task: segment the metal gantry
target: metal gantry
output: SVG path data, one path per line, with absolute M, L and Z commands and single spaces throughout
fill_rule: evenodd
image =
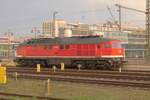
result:
M 56 31 L 56 14 L 58 14 L 58 12 L 56 11 L 54 12 L 53 13 L 53 21 L 52 34 L 53 37 L 58 37 L 58 33 Z
M 34 27 L 31 31 L 32 34 L 33 32 L 35 36 L 34 36 L 36 40 L 39 32 L 40 34 L 40 30 L 36 27 Z
M 120 26 L 119 30 L 121 31 L 121 27 L 122 21 L 121 23 L 122 19 L 121 16 L 122 10 L 121 12 L 122 8 L 128 10 L 134 11 L 146 14 L 146 12 L 141 10 L 136 9 L 128 7 L 118 4 L 115 5 L 118 7 L 119 17 L 119 26 Z

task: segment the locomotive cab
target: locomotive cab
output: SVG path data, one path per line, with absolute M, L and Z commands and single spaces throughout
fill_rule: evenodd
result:
M 112 44 L 111 47 L 112 48 L 111 53 L 113 60 L 113 66 L 117 67 L 121 67 L 122 64 L 123 66 L 124 61 L 124 57 L 125 53 L 124 55 L 124 49 L 123 49 L 120 41 L 112 41 L 111 44 Z

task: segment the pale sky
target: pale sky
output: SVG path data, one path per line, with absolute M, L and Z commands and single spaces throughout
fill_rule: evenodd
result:
M 29 35 L 30 32 L 33 27 L 41 27 L 43 21 L 52 19 L 52 14 L 54 11 L 58 11 L 56 18 L 63 19 L 70 22 L 75 22 L 80 21 L 84 23 L 97 23 L 104 22 L 108 20 L 111 20 L 111 17 L 107 9 L 107 5 L 108 6 L 112 9 L 112 11 L 117 21 L 118 17 L 118 14 L 117 9 L 115 6 L 116 3 L 120 3 L 122 5 L 137 9 L 144 10 L 145 10 L 145 1 L 147 0 L 0 0 L 0 34 L 2 34 L 5 32 L 9 29 L 17 35 L 19 36 L 24 35 Z M 125 22 L 129 22 L 134 23 L 140 26 L 144 27 L 145 23 L 145 16 L 144 14 L 132 11 L 124 10 L 123 8 L 122 13 L 122 21 Z M 95 12 L 86 12 L 93 10 L 98 10 Z

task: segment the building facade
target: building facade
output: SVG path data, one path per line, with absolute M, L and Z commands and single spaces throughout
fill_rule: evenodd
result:
M 66 25 L 66 21 L 60 19 L 56 19 L 55 22 L 54 21 L 45 21 L 45 22 L 43 22 L 43 24 L 42 24 L 43 34 L 44 36 L 49 36 L 49 37 L 58 37 L 59 36 L 59 30 L 60 28 L 65 28 Z M 54 24 L 55 23 L 55 24 Z
M 144 58 L 146 55 L 146 36 L 145 31 L 140 31 L 142 32 L 138 31 L 131 31 L 133 32 L 129 32 L 128 35 L 128 44 L 126 45 L 124 45 L 126 49 L 126 54 L 127 58 L 139 58 L 144 59 Z
M 15 50 L 16 46 L 20 43 L 19 42 L 15 42 L 13 38 L 14 37 L 8 37 L 4 36 L 6 37 L 0 37 L 0 59 L 13 59 L 15 56 Z

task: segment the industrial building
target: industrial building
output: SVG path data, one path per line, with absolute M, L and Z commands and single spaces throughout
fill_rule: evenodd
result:
M 15 48 L 18 44 L 19 42 L 14 41 L 14 38 L 12 37 L 2 36 L 4 37 L 0 37 L 0 59 L 13 59 L 15 56 Z
M 129 44 L 125 45 L 126 51 L 126 57 L 129 58 L 137 58 L 140 59 L 138 58 L 144 59 L 144 58 L 146 54 L 146 35 L 144 33 L 146 32 L 142 31 L 140 32 L 136 31 L 131 32 L 133 33 L 128 33 L 128 43 Z
M 54 21 L 44 21 L 42 25 L 43 32 L 44 36 L 48 36 L 53 37 L 55 35 L 57 35 L 58 37 L 59 32 L 59 28 L 65 28 L 66 24 L 66 21 L 65 21 L 61 19 L 57 19 L 56 21 L 55 19 L 55 24 L 54 26 Z M 54 33 L 56 34 L 53 34 Z

